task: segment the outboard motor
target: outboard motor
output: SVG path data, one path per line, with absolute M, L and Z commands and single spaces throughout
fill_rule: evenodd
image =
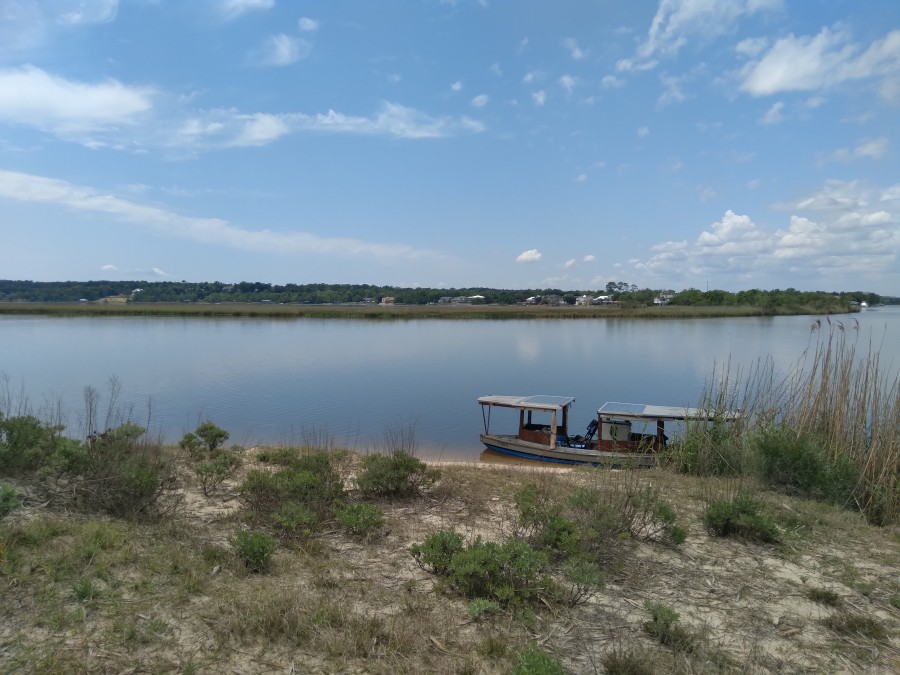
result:
M 592 419 L 587 428 L 586 432 L 585 441 L 590 441 L 597 432 L 598 428 L 598 422 L 596 419 Z

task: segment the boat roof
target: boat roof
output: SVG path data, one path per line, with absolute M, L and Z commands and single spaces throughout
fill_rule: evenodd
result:
M 541 395 L 520 396 L 502 395 L 491 395 L 479 397 L 478 403 L 484 405 L 517 408 L 521 409 L 542 410 L 547 411 L 560 409 L 573 403 L 575 399 L 572 397 Z
M 732 412 L 727 412 L 723 415 L 719 411 L 696 408 L 673 406 L 663 406 L 643 404 L 614 402 L 607 402 L 598 409 L 598 415 L 605 417 L 613 417 L 617 419 L 641 421 L 650 420 L 672 420 L 705 419 L 724 416 L 725 419 L 736 419 L 740 413 Z

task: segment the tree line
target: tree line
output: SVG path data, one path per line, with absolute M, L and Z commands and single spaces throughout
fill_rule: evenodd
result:
M 129 302 L 144 303 L 199 302 L 203 303 L 258 302 L 320 304 L 379 302 L 389 296 L 398 304 L 421 304 L 437 303 L 443 298 L 466 298 L 473 303 L 512 305 L 528 302 L 575 304 L 578 297 L 600 298 L 629 307 L 652 306 L 660 297 L 669 305 L 753 306 L 764 307 L 806 306 L 825 311 L 840 311 L 852 303 L 866 302 L 870 305 L 886 302 L 900 302 L 900 298 L 883 298 L 877 294 L 863 291 L 842 292 L 800 291 L 792 288 L 769 290 L 753 289 L 735 292 L 690 288 L 682 290 L 639 288 L 631 283 L 610 281 L 604 288 L 579 291 L 563 291 L 559 289 L 498 289 L 475 287 L 446 289 L 410 288 L 364 284 L 272 284 L 260 282 L 241 282 L 237 283 L 172 281 L 77 281 L 49 282 L 0 280 L 0 302 L 91 302 L 113 297 L 126 298 Z

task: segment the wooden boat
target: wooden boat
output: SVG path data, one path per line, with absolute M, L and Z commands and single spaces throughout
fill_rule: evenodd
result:
M 651 466 L 656 464 L 659 451 L 666 446 L 665 423 L 670 421 L 709 420 L 712 412 L 701 409 L 628 403 L 608 402 L 598 409 L 596 419 L 591 421 L 583 435 L 570 435 L 570 408 L 576 399 L 569 397 L 540 395 L 524 396 L 491 395 L 479 397 L 478 402 L 482 407 L 484 431 L 479 437 L 486 447 L 495 452 L 538 460 L 567 464 L 587 464 L 617 466 Z M 518 431 L 514 434 L 491 433 L 491 412 L 498 407 L 518 410 Z M 655 433 L 632 432 L 632 426 L 636 423 L 644 426 L 655 423 Z

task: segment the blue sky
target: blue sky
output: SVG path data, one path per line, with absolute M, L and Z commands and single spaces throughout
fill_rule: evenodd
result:
M 398 286 L 599 289 L 613 279 L 653 288 L 860 290 L 900 295 L 900 4 L 893 0 L 559 0 L 356 0 L 0 0 L 0 278 L 44 280 L 115 279 L 389 284 Z

